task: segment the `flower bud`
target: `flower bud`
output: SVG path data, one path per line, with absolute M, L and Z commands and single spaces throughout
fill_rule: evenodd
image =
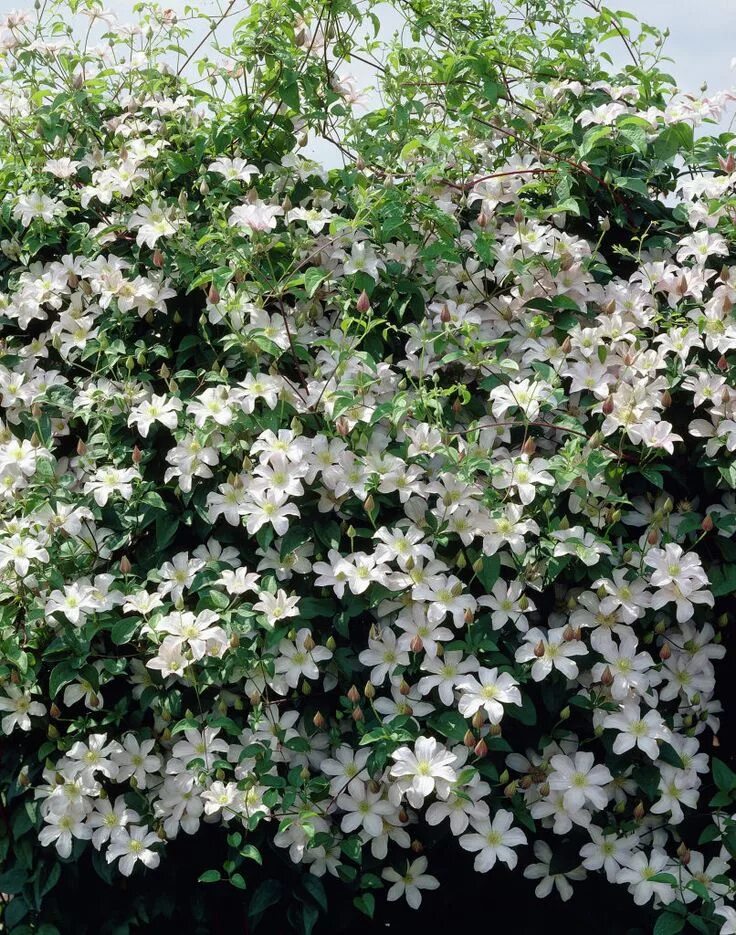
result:
M 518 784 L 516 780 L 513 780 L 504 787 L 503 791 L 503 795 L 508 798 L 512 798 L 516 794 L 518 790 Z
M 370 299 L 366 291 L 364 289 L 358 298 L 356 305 L 356 311 L 361 314 L 363 314 L 369 311 L 371 307 Z
M 154 251 L 152 257 L 152 262 L 155 267 L 160 268 L 164 267 L 164 256 L 161 250 L 157 248 Z
M 476 757 L 481 758 L 485 757 L 488 753 L 488 749 L 487 745 L 483 739 L 481 738 L 475 746 L 474 749 L 474 753 Z
M 659 534 L 658 529 L 652 528 L 647 536 L 647 541 L 649 545 L 656 545 L 659 540 Z
M 131 572 L 132 568 L 131 562 L 126 555 L 123 555 L 120 560 L 119 565 L 120 571 L 123 575 L 127 575 Z
M 303 642 L 303 646 L 306 652 L 311 652 L 315 648 L 316 644 L 311 634 L 307 634 Z
M 491 724 L 489 731 L 489 735 L 493 737 L 498 737 L 502 735 L 502 728 L 500 724 Z
M 476 743 L 476 740 L 475 736 L 471 730 L 467 730 L 464 736 L 463 741 L 464 745 L 470 749 L 473 749 Z
M 569 623 L 563 631 L 562 637 L 565 642 L 569 642 L 574 640 L 575 636 L 575 631 Z
M 411 843 L 410 848 L 414 854 L 421 854 L 424 850 L 424 846 L 419 840 L 415 839 Z
M 314 726 L 319 730 L 323 730 L 327 726 L 327 722 L 325 718 L 320 711 L 317 711 L 314 716 L 312 720 Z
M 678 847 L 676 851 L 678 857 L 683 865 L 686 866 L 690 863 L 691 853 L 684 841 L 682 841 Z
M 207 299 L 210 304 L 215 305 L 219 303 L 221 299 L 221 296 L 217 288 L 214 283 L 210 285 L 207 296 Z
M 483 708 L 480 708 L 473 714 L 471 723 L 474 729 L 478 730 L 482 727 L 485 722 L 485 712 Z
M 546 781 L 540 785 L 538 790 L 541 797 L 547 797 L 550 793 L 550 787 L 549 782 Z
M 362 722 L 364 719 L 364 715 L 362 710 L 359 706 L 355 706 L 352 712 L 352 719 L 356 722 Z
M 714 522 L 710 514 L 706 514 L 701 524 L 701 530 L 705 533 L 709 533 L 714 527 Z
M 641 821 L 644 817 L 646 813 L 644 806 L 642 801 L 640 800 L 635 807 L 633 811 L 633 816 L 636 821 Z
M 725 356 L 721 355 L 715 366 L 722 372 L 729 370 L 729 365 L 727 360 Z
M 659 651 L 659 656 L 662 661 L 666 661 L 670 658 L 672 654 L 669 645 L 665 642 L 661 647 Z
M 333 653 L 336 648 L 336 642 L 333 636 L 329 636 L 325 644 L 327 649 L 328 649 Z
M 534 649 L 534 653 L 535 657 L 540 658 L 545 655 L 545 648 L 544 641 L 540 640 L 537 644 Z
M 336 421 L 335 425 L 337 433 L 342 437 L 346 437 L 350 430 L 348 421 L 344 417 L 340 416 Z
M 58 706 L 54 702 L 50 706 L 49 713 L 52 718 L 57 718 L 60 716 L 61 712 Z
M 607 664 L 601 675 L 600 683 L 606 687 L 610 687 L 613 683 L 614 677 L 608 665 Z
M 411 691 L 411 687 L 406 681 L 403 677 L 399 685 L 399 693 L 403 696 L 407 696 Z
M 229 645 L 231 649 L 236 649 L 240 644 L 240 639 L 239 634 L 233 633 L 230 638 Z
M 604 415 L 610 415 L 614 410 L 614 405 L 615 405 L 613 396 L 609 395 L 604 401 L 602 405 L 602 411 Z
M 528 437 L 525 441 L 523 445 L 521 450 L 522 454 L 530 457 L 534 455 L 536 451 L 536 444 L 534 438 Z

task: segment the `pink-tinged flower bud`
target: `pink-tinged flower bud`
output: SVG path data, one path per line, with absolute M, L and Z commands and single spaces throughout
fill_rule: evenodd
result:
M 418 840 L 414 839 L 411 843 L 410 847 L 413 853 L 420 854 L 424 851 L 424 847 L 422 843 Z
M 568 624 L 563 631 L 562 637 L 565 642 L 569 642 L 574 640 L 575 636 L 575 632 L 571 625 Z
M 545 646 L 543 640 L 540 640 L 537 644 L 534 649 L 534 653 L 535 657 L 540 658 L 545 655 Z
M 362 709 L 357 705 L 352 712 L 352 719 L 356 722 L 362 722 L 364 719 L 364 715 Z
M 729 153 L 725 160 L 722 156 L 718 155 L 718 160 L 721 170 L 727 174 L 732 173 L 736 167 L 736 162 L 733 153 Z
M 371 513 L 375 506 L 375 501 L 373 495 L 369 494 L 364 502 L 364 508 L 366 512 Z
M 157 268 L 162 268 L 164 265 L 164 255 L 160 249 L 157 248 L 153 251 L 152 260 L 153 265 Z
M 401 682 L 399 685 L 399 692 L 402 696 L 406 696 L 410 694 L 411 690 L 411 686 L 407 683 L 405 679 L 402 678 Z
M 365 685 L 363 694 L 369 701 L 374 699 L 376 695 L 376 690 L 373 684 L 369 680 Z
M 488 226 L 490 222 L 490 217 L 484 212 L 486 211 L 481 211 L 478 216 L 477 221 L 478 226 L 482 229 L 484 229 Z
M 353 683 L 347 693 L 347 697 L 353 704 L 357 704 L 360 699 L 360 693 L 356 686 Z
M 356 305 L 356 309 L 358 313 L 363 314 L 369 311 L 371 307 L 370 299 L 366 291 L 363 290 L 358 298 Z
M 57 718 L 60 716 L 61 712 L 58 706 L 54 703 L 52 703 L 49 710 L 50 716 L 53 718 Z
M 119 565 L 120 571 L 123 575 L 128 575 L 132 569 L 132 565 L 129 559 L 126 555 L 122 555 Z
M 134 464 L 139 464 L 142 459 L 142 453 L 138 446 L 135 445 L 132 452 L 131 459 Z
M 473 612 L 470 608 L 466 608 L 464 615 L 464 622 L 467 626 L 473 622 L 474 616 Z
M 519 205 L 516 210 L 513 217 L 514 221 L 517 225 L 521 224 L 525 218 L 524 211 L 521 205 Z
M 417 634 L 412 638 L 410 645 L 410 650 L 414 653 L 418 653 L 422 651 L 424 647 L 421 637 Z
M 532 786 L 533 782 L 532 776 L 527 774 L 520 780 L 519 784 L 523 790 L 528 790 Z
M 523 455 L 530 457 L 534 455 L 536 451 L 536 443 L 533 437 L 528 437 L 523 443 L 521 451 Z
M 723 372 L 727 371 L 729 369 L 729 365 L 727 360 L 725 356 L 721 354 L 721 356 L 717 362 L 716 365 L 719 370 Z
M 447 305 L 445 303 L 442 307 L 440 314 L 440 321 L 444 324 L 448 324 L 451 320 L 451 314 Z
M 659 656 L 662 661 L 666 661 L 670 658 L 672 654 L 668 643 L 664 643 L 660 649 Z
M 220 302 L 221 298 L 219 291 L 214 284 L 211 284 L 207 295 L 207 299 L 210 304 L 215 305 Z
M 481 738 L 476 745 L 474 749 L 474 753 L 476 757 L 480 758 L 484 758 L 488 752 L 488 748 L 485 740 Z
M 662 394 L 662 407 L 666 409 L 670 407 L 672 403 L 672 399 L 671 395 L 667 389 Z
M 644 817 L 646 813 L 644 806 L 642 801 L 640 800 L 635 807 L 633 811 L 633 816 L 636 821 L 641 821 Z
M 721 744 L 718 736 L 714 735 L 711 742 L 713 748 L 719 748 Z
M 516 794 L 518 790 L 518 782 L 515 780 L 513 780 L 504 787 L 503 791 L 503 795 L 508 798 L 512 798 Z
M 473 714 L 471 723 L 474 729 L 478 730 L 484 725 L 485 721 L 485 713 L 484 709 L 480 708 Z
M 609 395 L 604 401 L 602 405 L 602 411 L 604 415 L 608 415 L 612 413 L 615 405 L 613 396 Z
M 314 716 L 312 720 L 314 726 L 319 730 L 323 730 L 327 726 L 327 722 L 325 718 L 320 711 L 317 711 Z
M 409 821 L 409 817 L 406 811 L 402 808 L 398 814 L 398 818 L 401 824 L 405 824 Z
M 83 456 L 87 451 L 87 447 L 83 440 L 79 439 L 76 447 L 76 451 L 79 456 Z
M 613 683 L 614 677 L 609 666 L 607 664 L 601 675 L 600 681 L 602 685 L 606 687 L 610 687 Z
M 348 421 L 343 417 L 341 415 L 336 421 L 335 427 L 338 434 L 342 437 L 346 437 L 349 433 L 350 430 Z
M 678 857 L 683 865 L 686 866 L 690 863 L 691 857 L 691 853 L 684 841 L 683 840 L 678 847 L 676 852 Z
M 471 730 L 467 730 L 462 741 L 467 748 L 471 749 L 475 748 L 476 740 L 475 736 Z
M 572 347 L 572 343 L 570 337 L 566 336 L 560 347 L 564 354 L 567 355 L 570 351 Z
M 714 527 L 714 522 L 712 518 L 709 514 L 706 514 L 701 524 L 701 530 L 706 533 L 712 531 Z
M 657 529 L 653 529 L 648 533 L 647 540 L 648 544 L 652 545 L 656 545 L 659 540 L 659 533 Z

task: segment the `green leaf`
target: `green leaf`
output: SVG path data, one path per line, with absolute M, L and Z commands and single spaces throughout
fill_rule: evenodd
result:
M 205 883 L 210 883 L 217 882 L 221 880 L 221 876 L 220 871 L 214 869 L 210 869 L 201 874 L 199 878 L 198 877 L 198 882 Z
M 302 879 L 302 885 L 307 891 L 322 910 L 326 914 L 328 910 L 328 904 L 324 886 L 320 879 L 310 874 L 305 874 Z
M 685 918 L 670 911 L 666 911 L 659 916 L 654 927 L 653 935 L 676 935 L 684 929 L 686 922 Z
M 370 893 L 364 893 L 354 898 L 353 905 L 362 913 L 372 919 L 374 915 L 375 907 L 375 897 Z
M 268 879 L 263 882 L 255 891 L 249 902 L 248 909 L 248 916 L 251 920 L 260 915 L 271 906 L 277 904 L 282 897 L 283 889 L 282 883 L 274 879 Z
M 141 622 L 139 618 L 135 617 L 128 617 L 114 624 L 111 630 L 111 636 L 112 642 L 116 645 L 122 645 L 128 643 L 139 627 Z
M 727 766 L 724 762 L 714 756 L 711 761 L 712 767 L 713 779 L 718 789 L 726 793 L 731 793 L 736 787 L 736 773 Z
M 78 671 L 77 665 L 70 661 L 66 660 L 59 663 L 53 668 L 49 677 L 49 697 L 54 698 L 62 687 L 72 681 L 77 677 Z

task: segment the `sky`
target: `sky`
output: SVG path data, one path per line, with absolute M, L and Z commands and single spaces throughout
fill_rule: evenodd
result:
M 669 28 L 670 34 L 664 51 L 673 61 L 667 68 L 682 90 L 698 93 L 702 84 L 706 82 L 711 92 L 736 85 L 736 70 L 731 70 L 731 61 L 736 58 L 736 0 L 605 0 L 606 5 L 615 10 L 628 10 L 638 18 L 662 29 Z M 180 12 L 190 3 L 205 11 L 216 12 L 215 0 L 162 0 L 162 4 Z M 113 9 L 121 21 L 132 19 L 132 10 L 135 0 L 106 0 L 104 5 L 109 9 Z M 30 9 L 29 0 L 0 0 L 0 16 L 14 9 Z M 306 154 L 328 165 L 332 163 L 334 154 L 323 152 L 319 144 L 308 147 Z M 400 23 L 394 11 L 389 10 L 382 27 L 385 35 L 390 36 Z M 370 81 L 370 69 L 354 63 L 353 71 L 359 82 Z M 619 40 L 611 40 L 610 53 L 618 63 L 624 60 Z

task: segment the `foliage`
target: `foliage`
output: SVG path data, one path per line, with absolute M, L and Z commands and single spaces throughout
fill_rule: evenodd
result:
M 417 907 L 446 875 L 432 854 L 456 839 L 458 858 L 482 873 L 501 863 L 536 882 L 536 896 L 567 900 L 587 873 L 600 873 L 623 898 L 659 910 L 655 933 L 736 931 L 730 864 L 736 852 L 736 778 L 727 756 L 708 758 L 721 724 L 715 677 L 736 582 L 736 381 L 734 136 L 708 135 L 733 95 L 683 96 L 663 69 L 661 34 L 624 14 L 570 2 L 396 1 L 406 34 L 386 42 L 372 3 L 265 0 L 209 18 L 141 5 L 133 27 L 80 0 L 6 18 L 0 90 L 1 262 L 0 635 L 2 930 L 21 935 L 69 931 L 60 894 L 94 884 L 111 894 L 109 917 L 96 931 L 124 933 L 177 917 L 176 869 L 202 840 L 219 858 L 197 870 L 200 886 L 235 893 L 251 925 L 279 918 L 309 934 L 336 893 L 369 918 L 386 897 Z M 342 154 L 342 167 L 325 170 L 302 152 L 317 137 Z M 343 65 L 371 65 L 381 97 L 365 97 Z M 124 878 L 144 882 L 143 899 L 125 900 Z M 631 60 L 619 68 L 605 51 L 613 41 Z M 89 18 L 81 41 L 73 17 Z

